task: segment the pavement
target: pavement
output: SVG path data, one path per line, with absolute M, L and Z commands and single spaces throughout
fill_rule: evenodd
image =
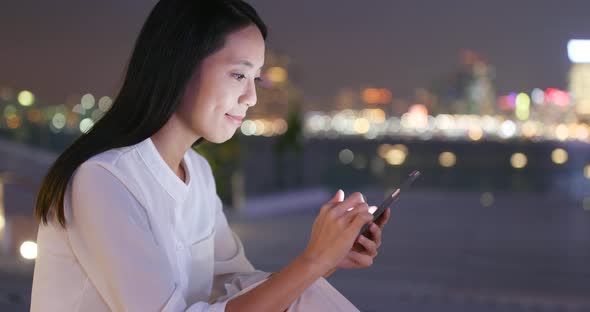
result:
M 363 311 L 590 311 L 590 211 L 584 210 L 581 203 L 571 202 L 554 194 L 494 194 L 491 206 L 485 208 L 481 203 L 481 193 L 450 193 L 438 191 L 416 191 L 408 194 L 395 204 L 391 220 L 384 232 L 384 240 L 379 254 L 371 268 L 339 271 L 329 278 L 330 282 Z M 247 255 L 258 269 L 277 271 L 305 249 L 316 211 L 308 209 L 298 213 L 280 214 L 245 218 L 239 215 L 227 215 L 233 228 L 243 240 Z M 363 192 L 370 203 L 379 201 L 382 194 L 368 190 Z
M 336 271 L 328 280 L 362 311 L 479 311 L 590 311 L 590 211 L 584 210 L 581 203 L 567 201 L 553 194 L 495 194 L 492 206 L 481 206 L 481 193 L 450 193 L 434 191 L 414 191 L 395 204 L 391 220 L 384 232 L 384 242 L 372 268 Z M 278 271 L 305 249 L 316 212 L 316 207 L 307 207 L 301 211 L 279 212 L 253 215 L 230 211 L 226 213 L 232 227 L 243 241 L 247 256 L 259 270 Z M 33 263 L 0 258 L 0 311 L 28 311 Z M 365 191 L 369 202 L 376 202 L 381 193 Z

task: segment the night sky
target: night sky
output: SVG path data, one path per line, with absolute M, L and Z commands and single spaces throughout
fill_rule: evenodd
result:
M 458 65 L 460 49 L 471 49 L 485 57 L 496 68 L 496 86 L 499 94 L 515 91 L 529 91 L 535 87 L 567 88 L 567 73 L 570 65 L 566 51 L 567 41 L 572 38 L 590 39 L 590 1 L 525 0 L 463 1 L 456 0 L 434 1 L 414 0 L 410 1 L 372 0 L 357 1 L 309 0 L 298 1 L 250 0 L 268 25 L 270 32 L 268 46 L 290 56 L 293 63 L 292 76 L 308 99 L 330 100 L 343 87 L 358 88 L 362 86 L 386 87 L 391 89 L 395 98 L 412 96 L 415 87 L 427 87 L 436 78 L 452 72 Z M 69 94 L 113 95 L 120 82 L 132 46 L 140 28 L 155 0 L 63 0 L 59 1 L 3 0 L 0 9 L 0 85 L 32 90 L 44 103 L 61 104 Z

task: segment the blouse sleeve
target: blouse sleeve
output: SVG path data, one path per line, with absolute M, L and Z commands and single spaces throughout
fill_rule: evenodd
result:
M 222 203 L 218 196 L 216 196 L 216 208 L 215 231 L 215 237 L 214 254 L 215 260 L 214 271 L 216 275 L 221 274 L 243 272 L 249 272 L 254 271 L 254 268 L 246 257 L 243 245 L 239 237 L 233 231 L 228 224 L 227 220 L 222 208 Z
M 243 290 L 260 281 L 266 278 L 271 274 L 263 271 L 256 270 L 247 258 L 241 240 L 231 229 L 223 212 L 221 202 L 217 196 L 217 208 L 215 229 L 215 250 L 214 279 L 212 287 L 211 296 L 212 301 L 222 302 L 226 302 L 237 295 Z
M 71 184 L 71 209 L 68 213 L 68 236 L 73 251 L 89 279 L 112 311 L 224 311 L 226 302 L 211 304 L 204 302 L 196 302 L 189 307 L 172 277 L 172 269 L 168 261 L 164 247 L 157 243 L 150 228 L 146 212 L 143 207 L 121 181 L 107 169 L 96 163 L 85 163 L 76 171 Z

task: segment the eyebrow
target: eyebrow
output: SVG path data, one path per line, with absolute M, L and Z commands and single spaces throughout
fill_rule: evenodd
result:
M 243 65 L 248 67 L 253 68 L 254 66 L 250 61 L 246 60 L 239 60 L 233 63 L 236 64 Z M 264 67 L 262 66 L 258 69 L 262 69 Z

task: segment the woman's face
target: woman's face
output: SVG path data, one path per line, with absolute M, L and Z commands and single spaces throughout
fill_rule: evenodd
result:
M 252 25 L 229 34 L 226 38 L 224 47 L 203 60 L 202 64 L 196 71 L 188 85 L 179 108 L 176 112 L 178 118 L 190 129 L 199 136 L 211 142 L 220 143 L 229 140 L 240 126 L 241 120 L 246 114 L 248 107 L 255 105 L 257 100 L 255 83 L 259 78 L 265 55 L 265 42 L 257 26 Z

